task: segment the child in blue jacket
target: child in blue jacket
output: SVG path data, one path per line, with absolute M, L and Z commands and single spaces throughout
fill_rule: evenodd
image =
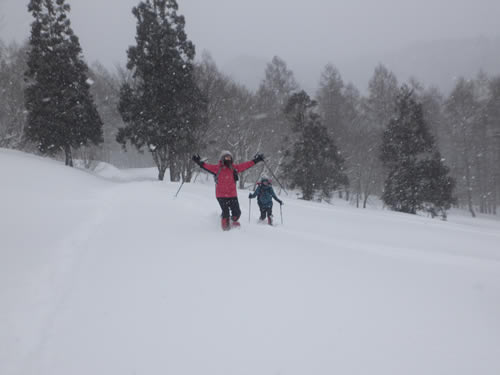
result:
M 276 195 L 271 185 L 271 181 L 267 177 L 263 177 L 254 193 L 250 193 L 249 196 L 250 199 L 257 197 L 257 201 L 261 212 L 260 221 L 264 221 L 267 215 L 268 225 L 272 225 L 272 215 L 273 197 L 281 206 L 283 203 Z

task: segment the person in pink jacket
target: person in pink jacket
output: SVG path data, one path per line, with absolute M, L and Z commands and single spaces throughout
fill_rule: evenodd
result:
M 192 160 L 202 168 L 213 175 L 216 183 L 216 197 L 222 210 L 221 219 L 222 230 L 226 230 L 230 229 L 230 217 L 233 226 L 239 226 L 239 220 L 241 213 L 237 195 L 236 183 L 238 180 L 238 174 L 255 165 L 259 162 L 264 160 L 263 154 L 257 154 L 253 160 L 237 164 L 233 164 L 233 155 L 228 151 L 223 151 L 218 164 L 209 164 L 202 161 L 200 155 L 193 155 Z

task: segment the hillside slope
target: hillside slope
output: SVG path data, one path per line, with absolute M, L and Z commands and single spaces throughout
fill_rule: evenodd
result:
M 300 201 L 284 196 L 284 224 L 273 228 L 257 224 L 255 202 L 249 224 L 247 192 L 241 191 L 243 228 L 222 233 L 212 186 L 186 184 L 177 199 L 172 198 L 179 185 L 155 181 L 142 171 L 130 171 L 119 178 L 110 179 L 65 167 L 56 162 L 12 151 L 0 150 L 1 202 L 0 227 L 0 374 L 44 375 L 203 374 L 441 374 L 496 374 L 500 373 L 500 222 L 460 218 L 460 222 L 445 222 L 384 211 L 360 210 L 338 204 L 332 206 Z

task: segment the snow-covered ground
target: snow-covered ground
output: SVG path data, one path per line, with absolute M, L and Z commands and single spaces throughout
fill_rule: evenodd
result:
M 173 197 L 179 185 L 155 181 L 155 170 L 118 171 L 102 165 L 93 173 L 67 168 L 57 162 L 13 151 L 0 150 L 0 375 L 256 375 L 350 374 L 369 375 L 446 375 L 500 375 L 500 221 L 486 218 L 474 219 L 452 213 L 448 222 L 378 210 L 360 210 L 337 202 L 333 205 L 305 202 L 284 196 L 284 224 L 273 228 L 257 224 L 257 207 L 253 201 L 252 220 L 249 224 L 247 191 L 240 191 L 243 213 L 241 230 L 221 232 L 213 187 L 205 184 L 186 184 L 177 199 Z

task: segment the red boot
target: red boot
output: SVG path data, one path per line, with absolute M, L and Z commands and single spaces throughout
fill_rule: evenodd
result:
M 232 220 L 232 226 L 235 227 L 240 227 L 240 224 L 238 220 L 239 220 L 239 217 L 234 217 L 233 215 Z
M 222 230 L 226 231 L 230 229 L 230 225 L 229 218 L 222 218 L 221 221 Z
M 272 215 L 269 215 L 268 218 L 268 224 L 272 226 L 273 224 L 273 219 Z

